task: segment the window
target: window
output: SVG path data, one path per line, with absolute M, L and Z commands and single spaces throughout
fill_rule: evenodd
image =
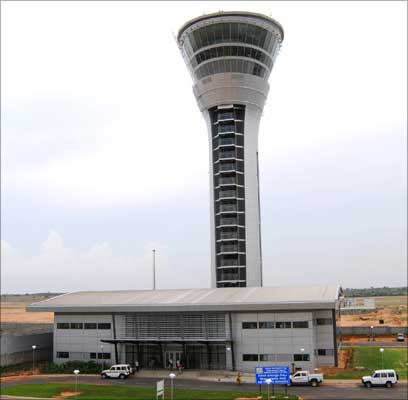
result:
M 388 372 L 387 375 L 388 377 L 393 378 L 395 377 L 394 373 L 392 372 Z
M 291 328 L 291 322 L 276 322 L 276 328 L 278 329 L 281 328 L 279 329 L 287 328 L 285 329 L 290 328 Z
M 273 354 L 260 354 L 259 357 L 259 361 L 275 361 L 275 355 Z
M 98 329 L 102 329 L 109 330 L 111 329 L 111 324 L 109 323 L 98 323 Z
M 317 349 L 317 355 L 320 356 L 333 356 L 334 354 L 334 350 L 332 349 Z
M 257 329 L 257 322 L 242 322 L 242 329 Z
M 62 322 L 64 323 L 57 323 L 57 329 L 69 329 L 69 323 L 68 323 Z
M 98 359 L 110 359 L 111 357 L 111 353 L 98 353 Z
M 70 327 L 72 329 L 83 329 L 83 323 L 75 323 L 71 322 Z
M 294 354 L 293 356 L 293 360 L 296 361 L 310 361 L 310 357 L 309 354 Z
M 376 373 L 372 376 L 375 378 L 379 378 L 380 377 L 380 373 Z
M 259 328 L 262 329 L 273 329 L 274 327 L 274 322 L 270 321 L 261 321 L 263 322 L 259 322 Z
M 84 329 L 95 329 L 97 328 L 97 324 L 95 323 L 84 323 Z
M 332 322 L 332 318 L 318 318 L 316 319 L 316 323 L 318 326 L 325 325 L 332 325 L 333 321 Z
M 294 321 L 293 324 L 293 328 L 308 328 L 309 326 L 308 321 Z
M 57 352 L 57 358 L 69 358 L 69 352 Z
M 96 359 L 96 353 L 89 353 L 90 355 L 90 359 Z
M 243 354 L 243 361 L 258 361 L 258 354 Z

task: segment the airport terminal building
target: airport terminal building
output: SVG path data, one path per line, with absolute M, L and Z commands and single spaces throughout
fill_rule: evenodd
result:
M 255 366 L 289 365 L 293 371 L 298 368 L 310 370 L 322 366 L 337 366 L 336 325 L 342 292 L 339 286 L 321 286 L 282 288 L 261 287 L 132 291 L 78 292 L 63 295 L 30 305 L 27 311 L 54 312 L 54 362 L 61 363 L 74 360 L 104 362 L 105 364 L 126 363 L 133 364 L 137 360 L 142 368 L 156 369 L 169 368 L 171 359 L 175 367 L 177 360 L 182 360 L 185 369 L 205 369 L 253 372 Z

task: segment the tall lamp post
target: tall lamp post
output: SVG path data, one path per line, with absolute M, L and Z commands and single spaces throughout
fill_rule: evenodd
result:
M 80 371 L 76 369 L 76 370 L 73 371 L 73 372 L 75 376 L 75 393 L 77 393 L 77 378 Z M 75 397 L 76 399 L 76 394 Z
M 104 347 L 103 345 L 100 346 L 101 350 L 102 366 L 102 370 L 104 370 L 104 355 L 103 351 Z
M 267 399 L 269 400 L 270 398 L 270 385 L 272 382 L 272 380 L 268 378 L 268 379 L 265 380 L 265 382 L 267 385 Z
M 174 373 L 170 373 L 169 376 L 171 380 L 171 400 L 173 400 L 173 380 L 175 379 L 176 375 Z
M 381 355 L 382 365 L 382 369 L 384 369 L 384 348 L 380 348 L 379 351 L 380 349 Z
M 374 326 L 370 326 L 371 332 L 371 340 L 374 341 L 375 341 L 374 334 L 374 330 L 373 332 Z
M 35 370 L 35 350 L 37 346 L 36 345 L 32 345 L 33 354 L 32 359 L 33 363 L 32 372 L 34 376 Z

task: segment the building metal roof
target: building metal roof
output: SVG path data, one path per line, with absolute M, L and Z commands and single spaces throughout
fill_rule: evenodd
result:
M 337 285 L 323 285 L 319 286 L 297 287 L 262 287 L 195 289 L 154 290 L 100 291 L 75 292 L 62 295 L 29 305 L 26 311 L 51 312 L 141 312 L 192 311 L 247 311 L 333 309 L 337 307 L 338 300 L 342 293 L 341 287 Z

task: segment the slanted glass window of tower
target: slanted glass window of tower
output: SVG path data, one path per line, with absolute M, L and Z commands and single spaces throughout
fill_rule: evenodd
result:
M 259 47 L 263 49 L 268 53 L 272 52 L 277 36 L 271 32 L 259 26 L 242 22 L 223 22 L 221 23 L 217 23 L 198 28 L 188 35 L 188 40 L 190 41 L 192 49 L 195 52 L 201 48 L 204 47 L 222 43 L 237 43 L 246 44 Z
M 239 46 L 217 46 L 202 51 L 198 53 L 192 58 L 191 63 L 192 67 L 195 68 L 200 64 L 206 61 L 214 58 L 235 57 L 240 57 L 251 58 L 265 65 L 271 70 L 272 65 L 272 61 L 271 57 L 262 51 L 251 47 Z
M 263 78 L 267 78 L 268 74 L 266 69 L 258 63 L 252 61 L 248 61 L 241 59 L 218 59 L 213 61 L 208 62 L 199 67 L 194 73 L 197 80 L 199 80 L 207 76 L 212 75 L 219 73 L 224 73 L 228 72 L 248 74 L 257 76 Z

